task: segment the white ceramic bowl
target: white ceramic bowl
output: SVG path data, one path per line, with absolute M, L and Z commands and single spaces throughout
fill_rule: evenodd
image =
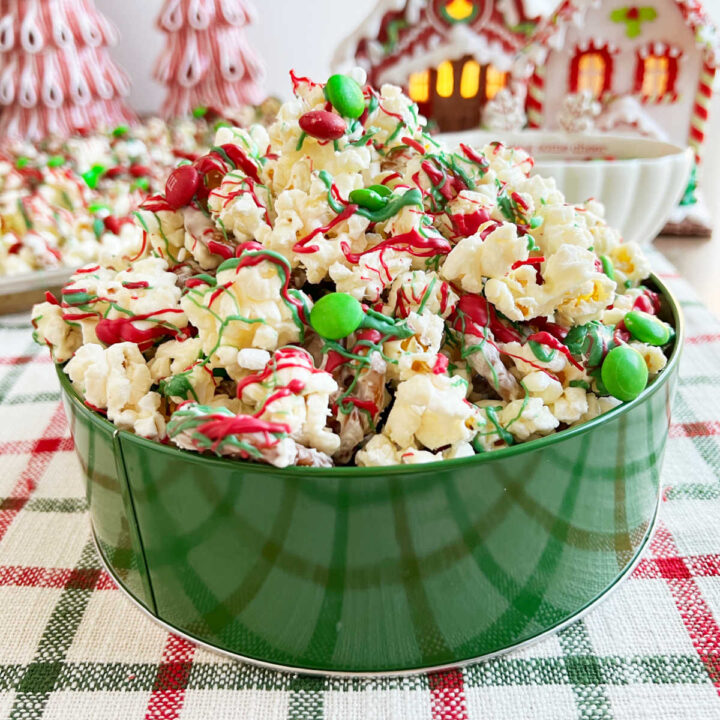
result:
M 693 150 L 645 138 L 605 135 L 575 135 L 537 131 L 524 131 L 512 133 L 474 130 L 458 133 L 446 133 L 441 136 L 450 146 L 462 142 L 478 148 L 494 140 L 526 149 L 535 159 L 534 173 L 554 178 L 569 202 L 580 203 L 594 197 L 605 205 L 607 222 L 621 231 L 625 240 L 645 244 L 652 242 L 664 226 L 686 189 L 693 162 Z

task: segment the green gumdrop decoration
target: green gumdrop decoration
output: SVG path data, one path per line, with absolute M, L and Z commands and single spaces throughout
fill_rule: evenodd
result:
M 323 297 L 315 303 L 310 314 L 310 324 L 321 337 L 331 340 L 337 340 L 348 336 L 360 327 L 364 318 L 364 312 L 359 301 L 347 293 L 335 292 Z
M 610 395 L 624 402 L 630 402 L 640 395 L 647 385 L 648 379 L 648 370 L 643 356 L 635 349 L 627 345 L 621 345 L 612 349 L 605 358 L 601 371 L 601 378 L 603 383 Z
M 374 190 L 370 188 L 360 188 L 350 192 L 349 197 L 350 202 L 373 211 L 383 209 L 387 203 L 387 198 L 383 197 Z
M 668 343 L 671 338 L 671 328 L 653 315 L 638 311 L 630 311 L 625 315 L 624 322 L 626 328 L 635 339 L 641 342 L 654 346 L 662 346 Z
M 359 118 L 363 113 L 365 109 L 365 100 L 362 89 L 356 81 L 347 75 L 339 74 L 335 74 L 328 79 L 325 90 L 326 97 L 341 116 L 354 119 Z

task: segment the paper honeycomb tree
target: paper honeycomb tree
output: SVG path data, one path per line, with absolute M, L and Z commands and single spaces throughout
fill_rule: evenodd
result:
M 167 36 L 166 46 L 157 61 L 154 77 L 168 88 L 162 111 L 166 118 L 183 116 L 200 106 L 209 106 L 220 111 L 235 110 L 249 104 L 257 104 L 266 98 L 261 86 L 264 75 L 262 64 L 248 43 L 244 29 L 254 18 L 252 7 L 243 0 L 164 0 L 158 19 L 158 26 Z
M 0 136 L 4 140 L 21 137 L 30 140 L 38 140 L 50 134 L 65 136 L 77 130 L 116 125 L 133 121 L 136 117 L 123 101 L 129 90 L 128 76 L 112 61 L 107 48 L 117 41 L 117 30 L 96 8 L 93 0 L 0 0 Z

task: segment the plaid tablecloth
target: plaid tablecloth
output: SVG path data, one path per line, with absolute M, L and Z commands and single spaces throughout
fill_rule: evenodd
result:
M 660 524 L 645 556 L 631 578 L 589 615 L 551 638 L 499 659 L 460 670 L 402 679 L 344 680 L 297 676 L 256 669 L 209 652 L 163 630 L 129 604 L 102 569 L 92 544 L 81 476 L 47 352 L 32 344 L 27 315 L 0 317 L 0 718 L 90 720 L 224 720 L 455 720 L 592 718 L 597 719 L 720 719 L 720 325 L 662 257 L 655 256 L 657 268 L 679 294 L 688 322 L 688 337 L 664 470 L 665 485 Z

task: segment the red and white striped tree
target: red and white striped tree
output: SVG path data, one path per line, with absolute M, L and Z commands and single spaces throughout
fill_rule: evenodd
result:
M 21 137 L 35 141 L 49 134 L 66 136 L 80 129 L 90 129 L 134 121 L 135 116 L 122 100 L 129 91 L 129 81 L 123 70 L 113 62 L 107 48 L 117 41 L 117 30 L 96 8 L 93 0 L 0 0 L 0 136 L 3 140 Z
M 235 110 L 247 104 L 258 104 L 267 96 L 261 87 L 264 71 L 261 63 L 248 43 L 244 29 L 255 18 L 252 6 L 244 0 L 164 0 L 157 22 L 158 26 L 167 36 L 166 46 L 157 61 L 154 77 L 168 88 L 162 112 L 167 118 L 186 115 L 198 106 L 208 106 L 221 111 Z

